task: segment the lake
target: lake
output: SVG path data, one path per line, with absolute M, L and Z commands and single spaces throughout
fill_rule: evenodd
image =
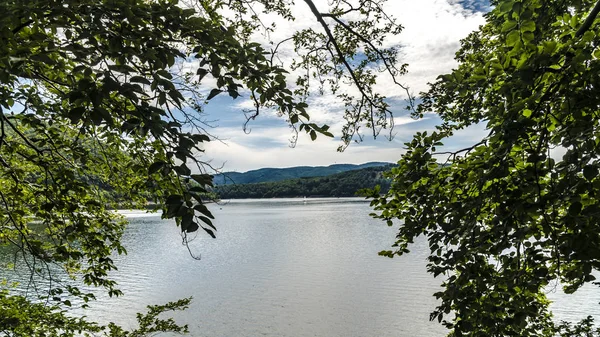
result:
M 129 255 L 116 258 L 119 272 L 114 275 L 126 295 L 116 300 L 101 297 L 90 314 L 104 321 L 116 320 L 127 325 L 135 322 L 133 313 L 143 310 L 145 305 L 194 296 L 193 304 L 187 311 L 177 316 L 178 321 L 189 324 L 192 336 L 422 336 L 443 335 L 444 329 L 437 324 L 429 322 L 429 313 L 436 303 L 431 294 L 439 289 L 438 282 L 425 272 L 425 241 L 417 245 L 414 254 L 402 259 L 378 257 L 377 252 L 388 248 L 394 241 L 395 231 L 380 221 L 369 218 L 369 204 L 358 198 L 342 199 L 281 199 L 232 201 L 226 204 L 212 207 L 218 232 L 216 240 L 201 232 L 190 245 L 193 254 L 201 254 L 201 261 L 193 260 L 183 245 L 174 222 L 161 220 L 159 216 L 136 213 L 129 213 L 131 224 L 123 239 Z M 111 310 L 95 309 L 99 304 L 105 308 L 108 303 Z
M 194 260 L 181 242 L 179 231 L 173 221 L 161 220 L 159 215 L 140 212 L 124 212 L 131 222 L 123 238 L 128 255 L 115 257 L 119 271 L 113 274 L 125 295 L 116 299 L 101 296 L 85 314 L 102 322 L 115 321 L 129 327 L 135 326 L 135 312 L 144 311 L 145 306 L 193 296 L 193 304 L 184 312 L 175 314 L 178 322 L 189 325 L 192 336 L 445 336 L 445 328 L 429 320 L 429 314 L 437 303 L 431 295 L 440 289 L 441 279 L 435 279 L 425 271 L 428 248 L 424 240 L 416 241 L 409 255 L 393 259 L 377 256 L 378 251 L 388 249 L 394 241 L 396 229 L 369 217 L 370 207 L 364 200 L 356 198 L 336 199 L 294 199 L 238 200 L 210 207 L 216 218 L 217 240 L 202 232 L 189 244 L 193 254 L 201 254 L 201 260 Z M 554 306 L 556 317 L 573 320 L 590 313 L 599 317 L 600 290 L 590 285 L 573 296 L 564 296 L 553 290 L 549 295 L 556 302 Z

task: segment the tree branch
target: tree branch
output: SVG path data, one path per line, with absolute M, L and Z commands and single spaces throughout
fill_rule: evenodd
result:
M 600 1 L 598 1 L 586 19 L 583 24 L 578 30 L 574 36 L 579 37 L 583 35 L 592 25 L 600 11 Z
M 335 21 L 345 29 L 354 35 L 374 50 L 377 55 L 381 58 L 388 72 L 391 76 L 395 84 L 402 88 L 408 96 L 409 101 L 412 109 L 414 100 L 409 92 L 409 88 L 403 85 L 396 80 L 396 76 L 393 74 L 392 69 L 397 71 L 395 65 L 388 63 L 388 60 L 379 49 L 374 46 L 373 43 L 360 34 L 355 31 L 345 23 L 338 18 L 337 16 L 329 14 L 323 14 L 322 12 L 321 16 L 331 18 Z
M 284 43 L 294 38 L 293 36 L 291 37 L 289 37 L 283 40 L 278 43 L 277 44 L 272 52 L 271 56 L 270 61 L 271 66 L 273 66 L 273 60 L 276 54 L 279 47 Z
M 40 156 L 43 155 L 43 150 L 41 150 L 31 143 L 29 139 L 15 126 L 10 122 L 6 116 L 2 115 L 2 119 L 9 125 L 12 130 L 18 134 L 21 139 L 32 149 L 40 155 Z
M 339 45 L 329 27 L 324 20 L 322 15 L 317 9 L 313 1 L 311 0 L 304 0 L 311 10 L 313 14 L 316 18 L 325 31 L 337 54 L 338 61 L 341 62 L 348 71 L 352 80 L 358 89 L 361 94 L 369 103 L 372 106 L 380 109 L 391 114 L 391 111 L 387 108 L 378 106 L 367 94 L 362 84 L 357 77 L 353 69 L 348 62 L 344 56 Z M 374 128 L 376 123 L 372 123 Z

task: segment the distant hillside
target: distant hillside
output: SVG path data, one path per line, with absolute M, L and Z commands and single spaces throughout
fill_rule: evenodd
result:
M 237 172 L 226 172 L 215 176 L 213 181 L 215 185 L 243 184 L 280 181 L 290 179 L 308 177 L 322 177 L 348 171 L 371 167 L 376 167 L 390 165 L 390 163 L 380 162 L 371 162 L 359 165 L 349 164 L 336 164 L 328 166 L 310 167 L 312 166 L 303 166 L 284 168 L 264 168 L 243 173 Z
M 386 191 L 390 188 L 391 181 L 383 177 L 382 173 L 394 166 L 393 164 L 387 164 L 384 166 L 377 166 L 348 171 L 324 177 L 316 177 L 292 179 L 275 182 L 269 182 L 250 184 L 220 185 L 215 188 L 214 192 L 222 199 L 251 198 L 301 197 L 348 197 L 355 196 L 356 191 L 365 188 L 372 188 L 377 185 L 381 186 L 382 191 Z

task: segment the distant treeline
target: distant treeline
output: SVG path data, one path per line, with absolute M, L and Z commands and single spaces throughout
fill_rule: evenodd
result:
M 299 166 L 283 168 L 263 168 L 242 173 L 238 172 L 227 172 L 215 175 L 213 181 L 215 185 L 246 184 L 250 184 L 266 182 L 272 182 L 309 177 L 323 177 L 333 175 L 339 173 L 371 167 L 390 165 L 392 163 L 380 162 L 369 162 L 362 164 L 335 164 L 327 166 Z
M 305 197 L 348 197 L 355 196 L 357 191 L 364 188 L 372 188 L 379 184 L 383 192 L 389 190 L 391 181 L 383 177 L 382 173 L 390 169 L 394 165 L 386 165 L 384 166 L 372 167 L 340 173 L 324 177 L 300 178 L 281 181 L 249 184 L 241 184 L 217 186 L 214 191 L 220 199 L 253 198 Z

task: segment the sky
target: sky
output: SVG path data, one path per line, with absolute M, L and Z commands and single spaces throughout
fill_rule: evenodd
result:
M 358 164 L 372 161 L 397 162 L 404 151 L 403 144 L 411 139 L 413 134 L 418 131 L 432 130 L 439 120 L 433 113 L 420 120 L 414 120 L 403 111 L 406 96 L 391 83 L 391 79 L 382 76 L 378 82 L 377 90 L 388 97 L 392 111 L 396 111 L 394 137 L 391 141 L 382 136 L 375 139 L 366 134 L 363 143 L 353 143 L 342 153 L 336 151 L 340 143 L 343 107 L 333 95 L 314 97 L 308 101 L 311 121 L 328 124 L 335 138 L 320 136 L 313 142 L 308 135 L 301 133 L 293 149 L 290 140 L 293 134 L 285 119 L 265 112 L 249 123 L 247 133 L 243 129 L 245 119 L 243 109 L 252 106 L 247 94 L 234 100 L 224 95 L 219 95 L 205 106 L 206 118 L 214 128 L 209 131 L 222 140 L 207 143 L 204 153 L 200 159 L 223 171 L 236 171 L 240 172 L 267 167 L 318 166 L 346 163 Z M 484 23 L 483 14 L 490 9 L 487 0 L 389 0 L 385 8 L 387 13 L 395 17 L 404 29 L 398 37 L 385 42 L 389 45 L 400 45 L 400 62 L 409 64 L 408 74 L 401 77 L 400 82 L 410 87 L 410 91 L 416 94 L 427 89 L 427 83 L 435 80 L 438 75 L 450 72 L 457 65 L 453 58 L 460 45 L 460 40 Z M 291 36 L 293 29 L 312 27 L 318 30 L 320 26 L 303 1 L 296 1 L 294 12 L 296 19 L 291 26 L 286 20 L 278 22 L 278 29 L 270 36 L 275 41 Z M 447 150 L 462 148 L 478 142 L 485 134 L 484 126 L 474 126 L 455 135 L 445 143 Z M 313 0 L 317 6 L 324 6 L 327 0 Z

